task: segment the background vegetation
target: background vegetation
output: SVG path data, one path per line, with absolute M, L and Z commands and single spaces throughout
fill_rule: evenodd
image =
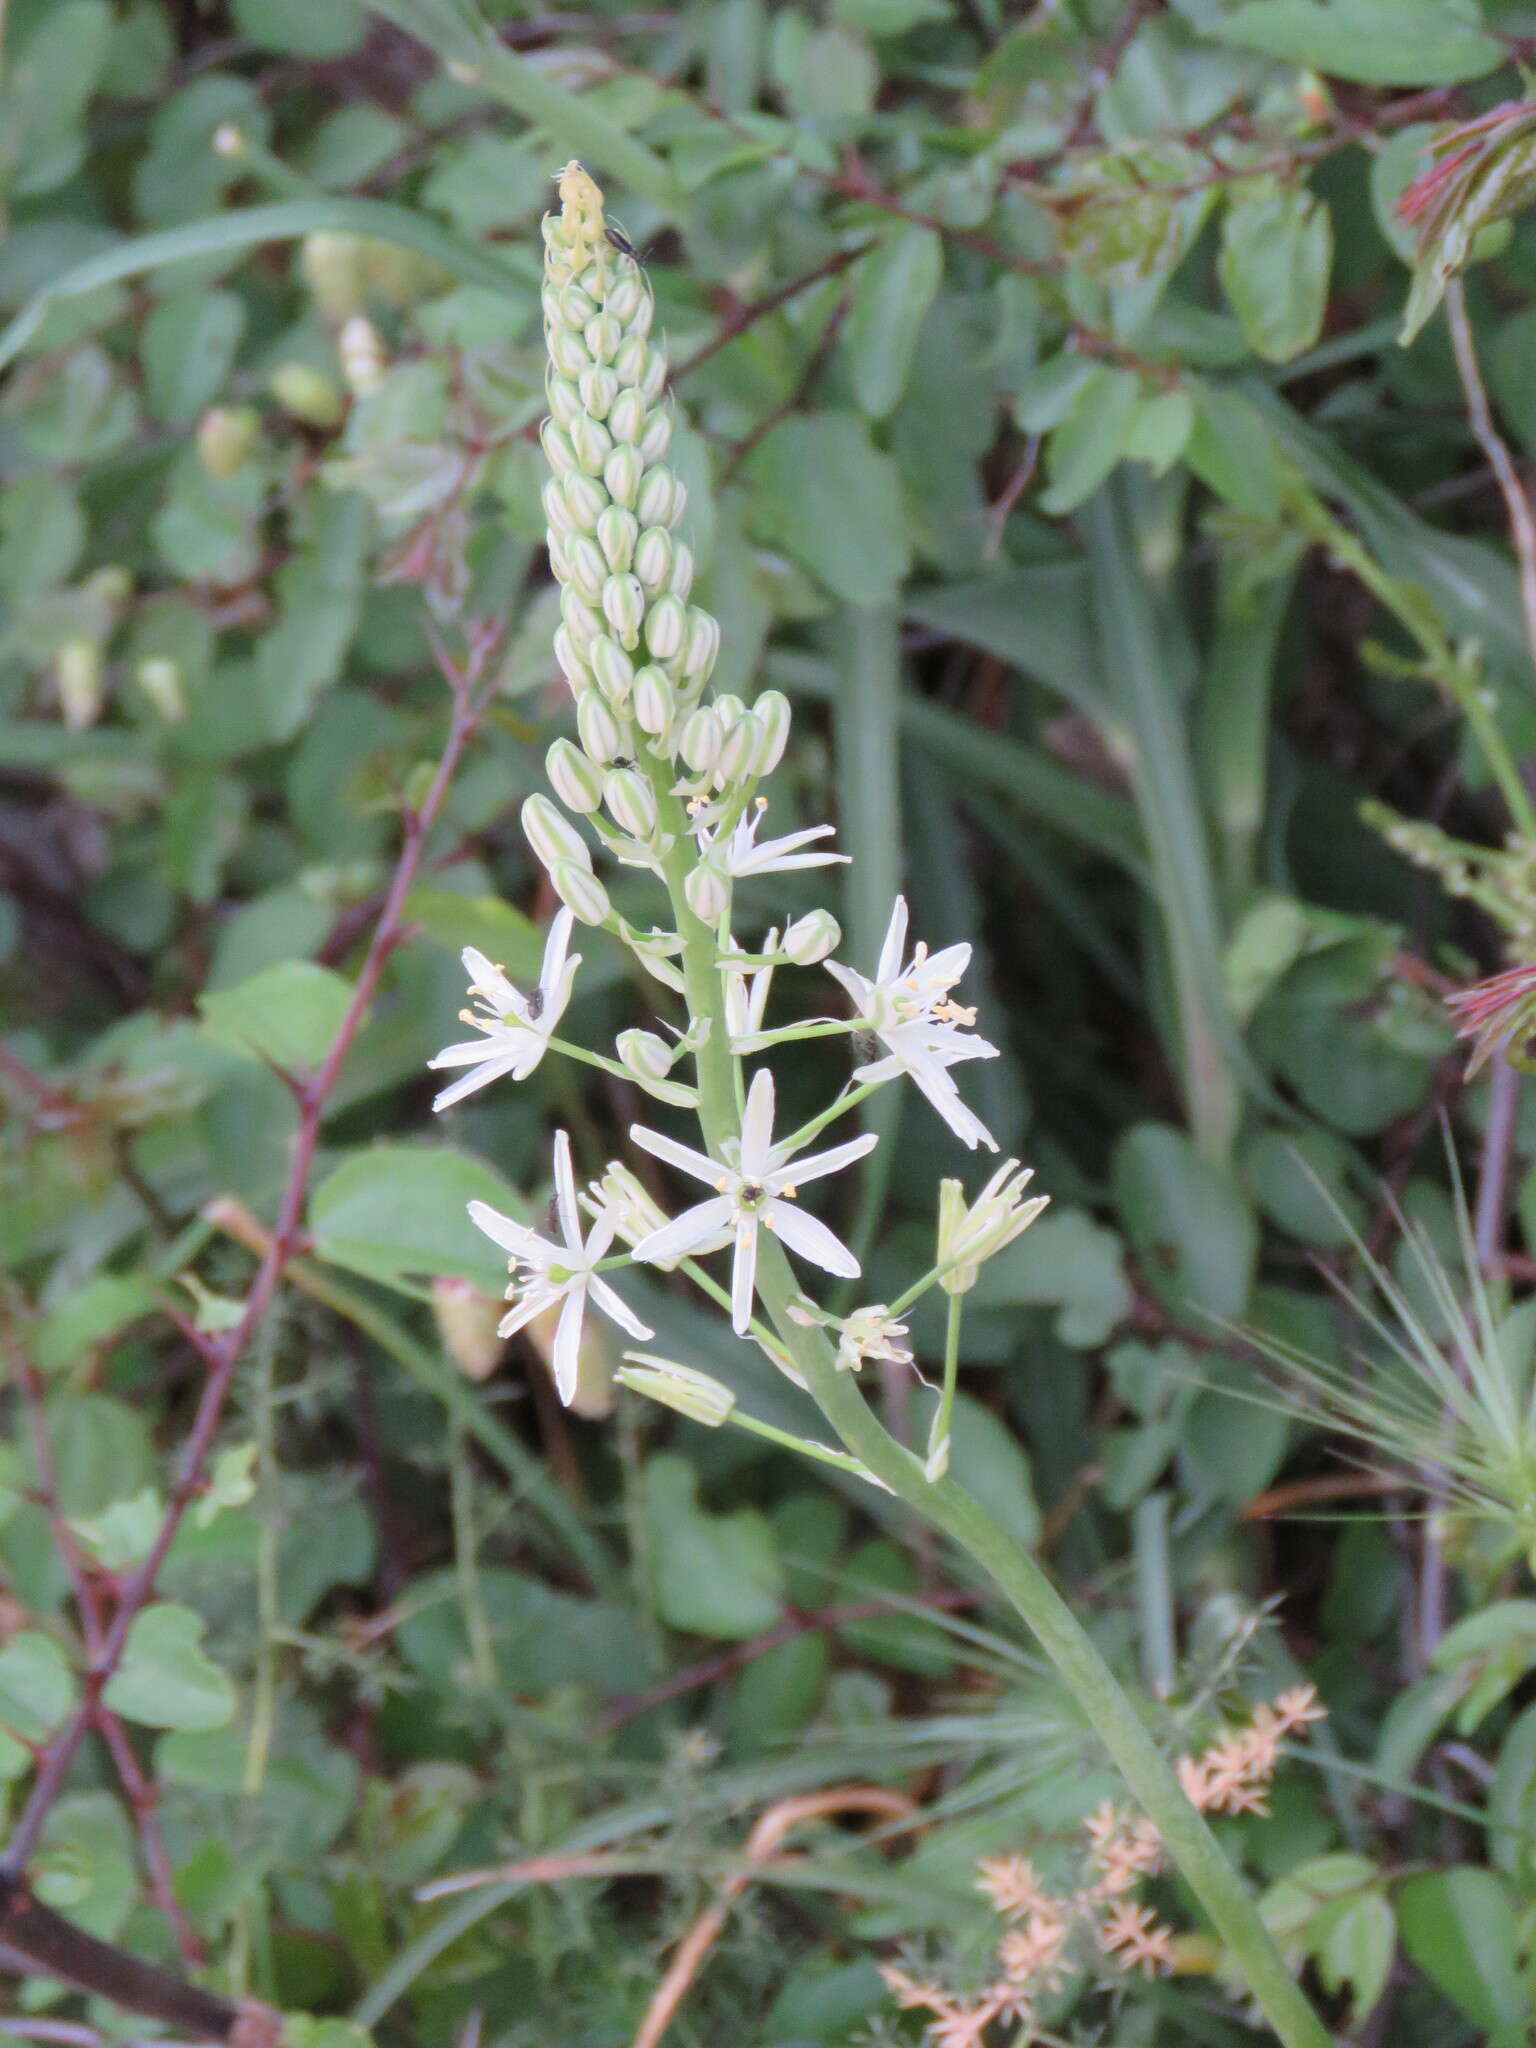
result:
M 971 1297 L 954 1461 L 996 1514 L 1044 1555 L 1174 1752 L 1305 1678 L 1331 1713 L 1260 1816 L 1221 1823 L 1343 2039 L 1367 2044 L 1525 2041 L 1536 2013 L 1535 1098 L 1499 1056 L 1469 1086 L 1442 997 L 1531 951 L 1536 827 L 1520 764 L 1536 750 L 1536 552 L 1522 469 L 1536 442 L 1536 226 L 1521 222 L 1527 117 L 1508 106 L 1398 212 L 1439 130 L 1519 99 L 1536 10 L 1497 0 L 806 0 L 539 14 L 454 0 L 11 0 L 5 26 L 0 454 L 0 1256 L 11 1431 L 0 1451 L 0 1753 L 15 1875 L 92 1933 L 220 1989 L 376 2027 L 388 2041 L 605 2048 L 637 2038 L 671 1947 L 727 1885 L 725 1933 L 667 2018 L 676 2043 L 916 2041 L 876 1971 L 899 1955 L 963 1983 L 996 1941 L 977 1858 L 1069 1854 L 1083 1813 L 1116 1790 L 1095 1743 L 1010 1622 L 904 1519 L 772 1449 L 618 1398 L 594 1332 L 575 1417 L 555 1403 L 537 1345 L 493 1342 L 499 1263 L 462 1217 L 469 1196 L 536 1217 L 552 1116 L 596 1159 L 623 1152 L 627 1091 L 556 1061 L 433 1122 L 425 1059 L 453 1033 L 466 942 L 534 980 L 550 906 L 514 822 L 562 719 L 543 540 L 538 226 L 558 163 L 580 154 L 648 265 L 671 350 L 701 595 L 724 627 L 717 688 L 797 699 L 789 782 L 857 860 L 772 897 L 776 915 L 829 899 L 866 967 L 901 887 L 920 931 L 977 942 L 966 990 L 1004 1056 L 967 1074 L 976 1106 L 1053 1200 Z M 1231 2044 L 1254 2038 L 1184 1895 L 1163 1878 L 1157 1904 L 1183 1934 L 1172 1980 L 1073 1979 L 1051 2023 L 1060 2039 Z M 977 1167 L 915 1101 L 875 1155 L 888 1171 L 842 1224 L 880 1278 L 924 1265 L 932 1177 Z M 678 1299 L 636 1286 L 662 1344 L 803 1429 L 793 1390 Z M 37 1974 L 18 1980 L 12 2034 L 81 2047 L 146 2025 Z M 589 931 L 570 1035 L 592 1044 L 632 1018 L 625 959 Z M 894 1373 L 882 1398 L 916 1433 L 929 1396 Z M 874 1784 L 893 1795 L 855 1823 L 831 1795 Z M 644 921 L 647 883 L 619 877 L 615 900 Z

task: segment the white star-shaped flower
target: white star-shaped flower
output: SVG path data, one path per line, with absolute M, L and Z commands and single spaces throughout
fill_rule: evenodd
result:
M 759 797 L 723 841 L 716 832 L 706 829 L 695 832 L 702 852 L 716 849 L 725 871 L 735 878 L 847 862 L 851 857 L 821 849 L 807 851 L 815 841 L 835 833 L 832 824 L 819 825 L 758 844 L 755 837 L 767 811 L 767 799 Z
M 996 1141 L 962 1100 L 947 1069 L 968 1059 L 997 1057 L 998 1048 L 971 1033 L 975 1012 L 952 1001 L 950 993 L 968 967 L 972 948 L 963 942 L 932 954 L 919 942 L 909 960 L 905 958 L 908 921 L 907 902 L 897 897 L 873 980 L 831 961 L 827 968 L 854 1001 L 858 1025 L 876 1036 L 886 1048 L 886 1056 L 855 1069 L 855 1080 L 881 1082 L 906 1072 L 953 1131 L 973 1150 L 979 1141 L 996 1152 Z
M 772 1144 L 775 1101 L 772 1075 L 764 1068 L 753 1077 L 739 1141 L 732 1141 L 730 1162 L 723 1164 L 642 1126 L 631 1126 L 631 1138 L 645 1150 L 715 1189 L 714 1195 L 638 1241 L 633 1255 L 642 1262 L 675 1259 L 734 1240 L 731 1317 L 736 1334 L 747 1335 L 752 1315 L 759 1229 L 768 1228 L 793 1252 L 837 1276 L 856 1277 L 860 1271 L 858 1260 L 827 1226 L 794 1204 L 799 1184 L 828 1175 L 868 1153 L 878 1139 L 871 1133 L 817 1154 L 795 1159 L 786 1146 Z
M 472 1070 L 438 1094 L 432 1108 L 441 1112 L 484 1085 L 505 1075 L 521 1081 L 537 1067 L 567 1006 L 581 955 L 566 956 L 574 919 L 570 910 L 562 908 L 551 925 L 537 987 L 525 998 L 500 969 L 474 948 L 465 948 L 462 957 L 479 1010 L 465 1009 L 460 1018 L 483 1034 L 481 1038 L 448 1046 L 428 1063 L 433 1070 L 465 1066 Z
M 557 1302 L 562 1303 L 552 1353 L 556 1385 L 562 1402 L 569 1406 L 576 1389 L 583 1318 L 589 1300 L 629 1335 L 644 1341 L 653 1335 L 594 1268 L 607 1253 L 618 1223 L 611 1208 L 598 1214 L 585 1238 L 578 1208 L 568 1133 L 557 1131 L 554 1146 L 555 1211 L 563 1241 L 549 1240 L 477 1199 L 467 1205 L 474 1224 L 510 1254 L 509 1265 L 514 1277 L 507 1294 L 514 1305 L 498 1325 L 498 1336 L 508 1338 Z

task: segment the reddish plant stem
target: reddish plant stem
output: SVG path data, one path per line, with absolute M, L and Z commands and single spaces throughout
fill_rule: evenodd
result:
M 152 1598 L 159 1571 L 188 1509 L 204 1485 L 203 1475 L 242 1357 L 272 1301 L 288 1261 L 299 1243 L 308 1181 L 326 1105 L 389 959 L 403 937 L 404 907 L 422 860 L 426 838 L 440 811 L 460 759 L 484 707 L 476 692 L 499 636 L 485 625 L 470 628 L 468 657 L 461 667 L 439 650 L 439 659 L 453 695 L 449 733 L 421 806 L 403 814 L 401 851 L 350 1000 L 325 1059 L 312 1077 L 293 1085 L 300 1113 L 288 1178 L 269 1247 L 258 1268 L 239 1322 L 229 1333 L 198 1346 L 209 1369 L 161 1524 L 145 1558 L 124 1581 L 113 1616 L 92 1653 L 79 1708 L 42 1750 L 32 1789 L 0 1861 L 0 1875 L 17 1875 L 24 1869 L 82 1741 L 99 1720 L 101 1693 L 119 1665 L 133 1622 Z
M 715 335 L 672 369 L 671 378 L 674 383 L 700 366 L 762 319 L 770 315 L 811 287 L 845 271 L 865 255 L 873 244 L 867 240 L 838 252 L 820 264 L 770 293 L 750 302 L 734 304 L 725 314 Z
M 95 1662 L 104 1638 L 104 1610 L 88 1557 L 84 1555 L 60 1505 L 56 1466 L 47 1420 L 43 1379 L 8 1323 L 3 1336 L 12 1374 L 26 1418 L 36 1469 L 38 1496 L 69 1579 L 79 1616 L 87 1656 Z M 185 1966 L 197 1968 L 204 1959 L 202 1946 L 175 1892 L 172 1866 L 159 1824 L 157 1795 L 119 1718 L 98 1699 L 92 1721 L 108 1751 L 134 1815 L 141 1854 L 154 1900 L 170 1924 Z

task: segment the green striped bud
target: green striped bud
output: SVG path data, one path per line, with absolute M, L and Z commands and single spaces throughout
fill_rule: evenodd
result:
M 551 527 L 546 530 L 546 545 L 552 572 L 562 585 L 568 582 L 570 577 L 570 567 L 564 544 L 565 537 Z
M 593 477 L 576 471 L 565 477 L 561 484 L 562 495 L 574 528 L 588 534 L 595 533 L 597 524 L 609 501 L 601 483 Z
M 646 618 L 645 593 L 637 578 L 628 573 L 609 575 L 602 586 L 601 598 L 604 614 L 625 648 L 635 648 L 639 643 L 641 627 Z
M 647 464 L 659 463 L 667 453 L 673 435 L 674 421 L 670 408 L 663 406 L 654 409 L 648 414 L 639 444 L 641 455 Z
M 556 864 L 577 865 L 590 869 L 590 854 L 580 834 L 542 793 L 535 793 L 525 800 L 520 814 L 523 831 L 533 850 L 543 864 L 552 871 Z
M 619 323 L 608 311 L 600 311 L 588 322 L 584 330 L 584 339 L 589 352 L 595 362 L 606 365 L 611 363 L 623 340 L 623 334 Z
M 713 925 L 722 917 L 730 902 L 730 883 L 727 874 L 707 857 L 685 877 L 684 892 L 689 908 L 705 923 Z
M 648 597 L 655 598 L 666 589 L 674 561 L 674 542 L 665 528 L 653 526 L 641 530 L 636 544 L 633 567 Z
M 645 298 L 645 292 L 637 274 L 633 270 L 620 276 L 608 292 L 607 309 L 627 332 Z
M 593 680 L 588 664 L 577 654 L 568 628 L 563 624 L 557 628 L 553 637 L 553 649 L 556 659 L 574 694 L 578 695 L 590 688 Z
M 569 740 L 563 737 L 553 742 L 546 755 L 546 770 L 551 784 L 560 800 L 570 809 L 582 814 L 596 812 L 602 798 L 603 786 L 600 768 Z
M 842 932 L 837 920 L 826 909 L 816 909 L 794 921 L 786 928 L 779 949 L 795 964 L 806 966 L 817 964 L 829 957 L 841 942 Z
M 716 707 L 700 706 L 691 713 L 683 726 L 679 741 L 679 751 L 686 765 L 695 773 L 703 774 L 711 771 L 719 757 L 725 736 L 723 724 Z
M 595 764 L 605 765 L 625 752 L 623 731 L 618 718 L 598 690 L 591 690 L 577 702 L 577 726 L 583 749 Z
M 733 723 L 728 731 L 712 772 L 714 781 L 723 788 L 750 780 L 755 776 L 754 762 L 763 738 L 763 729 L 749 712 Z
M 556 374 L 552 365 L 546 377 L 546 395 L 551 415 L 560 427 L 566 428 L 583 408 L 583 402 L 577 387 L 569 380 Z
M 581 405 L 597 419 L 605 421 L 620 391 L 619 382 L 613 370 L 605 366 L 596 366 L 582 374 L 578 384 Z
M 614 359 L 614 369 L 624 387 L 636 389 L 647 403 L 653 395 L 642 387 L 653 360 L 652 352 L 648 348 L 642 335 L 628 335 Z
M 546 519 L 551 530 L 562 536 L 577 530 L 563 489 L 558 479 L 551 478 L 542 486 L 541 497 Z
M 585 602 L 576 590 L 567 583 L 561 595 L 561 615 L 571 642 L 578 656 L 586 660 L 592 641 L 602 630 L 602 620 L 599 614 Z
M 673 1050 L 658 1034 L 632 1027 L 619 1034 L 616 1045 L 620 1061 L 628 1070 L 642 1080 L 659 1080 L 665 1078 L 673 1064 Z
M 549 870 L 551 882 L 562 901 L 579 921 L 593 925 L 604 924 L 612 912 L 607 890 L 590 869 L 572 861 L 557 861 Z
M 595 606 L 601 604 L 607 573 L 607 566 L 601 550 L 594 539 L 583 533 L 574 533 L 563 542 L 564 559 L 568 565 L 565 580 L 585 602 Z
M 787 743 L 791 722 L 791 710 L 789 702 L 782 692 L 771 690 L 760 694 L 753 706 L 753 714 L 763 731 L 763 740 L 754 763 L 754 771 L 760 777 L 772 772 L 782 759 Z
M 694 577 L 695 563 L 693 549 L 683 540 L 672 539 L 672 565 L 667 587 L 672 594 L 686 603 L 690 594 Z
M 675 479 L 670 471 L 662 465 L 645 470 L 634 508 L 642 526 L 671 526 Z
M 664 662 L 674 659 L 683 648 L 687 622 L 685 609 L 677 598 L 666 595 L 658 599 L 650 608 L 645 621 L 646 642 L 649 652 L 656 660 Z
M 633 513 L 610 503 L 597 522 L 596 536 L 611 570 L 626 573 L 632 566 L 640 530 Z
M 641 442 L 646 422 L 646 404 L 638 391 L 631 387 L 622 391 L 613 406 L 609 420 L 609 427 L 615 442 L 635 446 Z
M 691 685 L 702 685 L 712 672 L 718 653 L 720 638 L 719 626 L 712 615 L 697 607 L 690 607 L 686 615 L 686 634 L 683 642 L 681 664 L 684 676 Z M 670 603 L 680 605 L 680 601 L 669 597 L 659 601 L 658 605 Z
M 614 501 L 625 508 L 636 507 L 644 477 L 644 466 L 637 450 L 632 446 L 621 444 L 614 449 L 604 466 L 604 481 Z
M 564 477 L 576 468 L 576 458 L 565 430 L 550 419 L 546 419 L 540 429 L 541 444 L 547 461 L 557 477 Z
M 723 1383 L 696 1369 L 648 1353 L 625 1354 L 634 1361 L 619 1368 L 614 1379 L 621 1385 L 707 1427 L 720 1427 L 728 1420 L 736 1404 L 736 1396 Z
M 588 658 L 598 688 L 611 705 L 620 709 L 627 705 L 633 686 L 635 670 L 633 662 L 612 637 L 600 633 L 592 642 Z
M 577 463 L 582 470 L 593 477 L 602 476 L 606 460 L 613 447 L 613 440 L 606 426 L 584 411 L 572 423 L 569 432 L 570 443 Z
M 650 842 L 658 822 L 655 796 L 646 778 L 633 767 L 612 770 L 604 781 L 603 800 L 615 825 L 641 842 Z
M 547 344 L 551 361 L 562 375 L 575 380 L 592 365 L 592 360 L 580 336 L 566 326 L 552 323 L 547 331 Z
M 670 730 L 676 715 L 676 697 L 670 681 L 664 670 L 654 664 L 647 664 L 638 671 L 635 677 L 632 705 L 634 718 L 644 732 L 655 738 L 663 738 Z

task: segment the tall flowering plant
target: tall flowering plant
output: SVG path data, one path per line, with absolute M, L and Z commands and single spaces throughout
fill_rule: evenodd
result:
M 543 426 L 549 557 L 562 591 L 554 652 L 574 696 L 576 739 L 556 739 L 546 759 L 552 792 L 527 798 L 522 827 L 560 900 L 538 986 L 525 995 L 473 949 L 464 955 L 476 1006 L 462 1013 L 479 1036 L 443 1051 L 433 1065 L 465 1071 L 438 1096 L 439 1109 L 502 1077 L 525 1078 L 550 1050 L 608 1069 L 697 1118 L 697 1146 L 636 1123 L 631 1140 L 680 1177 L 669 1215 L 621 1162 L 579 1192 L 567 1133 L 555 1135 L 555 1237 L 473 1204 L 473 1221 L 510 1254 L 508 1333 L 559 1305 L 552 1361 L 562 1397 L 574 1396 L 583 1317 L 597 1311 L 642 1345 L 652 1334 L 608 1277 L 636 1264 L 685 1272 L 821 1408 L 838 1444 L 790 1438 L 737 1411 L 732 1393 L 700 1371 L 639 1349 L 619 1376 L 631 1387 L 712 1426 L 735 1422 L 853 1471 L 903 1499 L 992 1573 L 1081 1701 L 1170 1857 L 1178 1863 L 1286 2048 L 1327 2048 L 1328 2037 L 1295 1985 L 1235 1873 L 1097 1650 L 1033 1559 L 991 1520 L 948 1468 L 962 1307 L 983 1263 L 1025 1230 L 1045 1205 L 1015 1161 L 1004 1162 L 972 1200 L 953 1179 L 940 1184 L 934 1263 L 895 1299 L 838 1314 L 819 1306 L 805 1283 L 821 1273 L 857 1280 L 859 1260 L 802 1198 L 811 1183 L 852 1169 L 878 1142 L 872 1133 L 819 1143 L 876 1091 L 906 1075 L 969 1148 L 998 1148 L 960 1093 L 954 1070 L 995 1053 L 955 995 L 971 949 L 910 940 L 906 904 L 898 899 L 872 975 L 832 960 L 842 934 L 826 909 L 742 943 L 734 893 L 741 878 L 840 863 L 829 824 L 773 835 L 763 785 L 785 753 L 791 707 L 776 690 L 747 703 L 707 690 L 721 638 L 716 620 L 692 600 L 694 557 L 681 531 L 687 491 L 666 460 L 672 431 L 665 351 L 652 337 L 653 301 L 644 270 L 604 219 L 601 191 L 576 162 L 559 174 L 560 212 L 544 220 L 548 417 Z M 611 932 L 683 1009 L 680 1026 L 624 1031 L 610 1057 L 556 1035 L 581 959 L 569 949 L 578 922 Z M 914 1451 L 889 1434 L 861 1393 L 856 1371 L 866 1357 L 910 1361 L 902 1315 L 934 1287 L 948 1299 L 943 1380 L 926 1444 Z M 861 1061 L 835 1100 L 799 1128 L 780 1133 L 768 1054 L 781 1043 L 851 1033 Z M 835 979 L 852 1012 L 765 1029 L 769 984 L 782 969 L 821 966 Z M 666 926 L 641 931 L 616 911 L 593 862 L 593 840 L 612 860 L 656 875 L 671 906 Z M 728 1253 L 728 1283 L 707 1263 Z

